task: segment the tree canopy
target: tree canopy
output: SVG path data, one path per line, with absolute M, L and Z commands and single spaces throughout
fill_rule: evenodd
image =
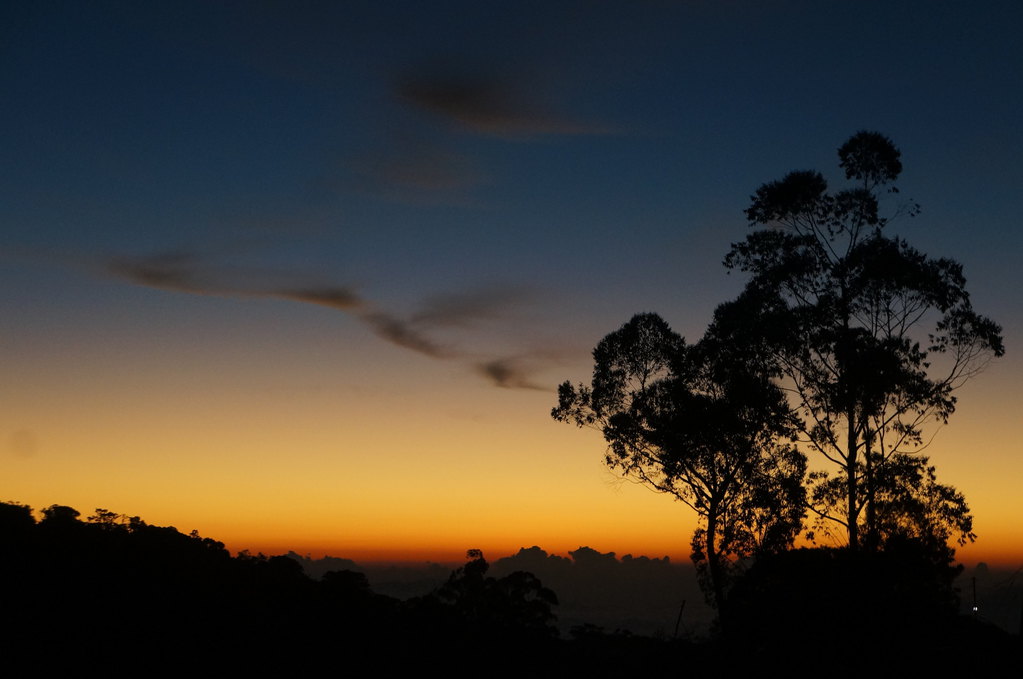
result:
M 655 490 L 672 496 L 695 510 L 701 521 L 692 541 L 694 561 L 708 578 L 709 599 L 722 611 L 728 569 L 739 558 L 788 546 L 800 529 L 804 514 L 802 481 L 806 466 L 804 457 L 792 447 L 778 444 L 778 438 L 789 433 L 793 421 L 783 394 L 758 367 L 753 358 L 709 340 L 690 346 L 656 314 L 640 314 L 606 337 L 595 347 L 593 376 L 590 386 L 563 383 L 559 389 L 559 404 L 551 411 L 554 419 L 599 429 L 608 443 L 605 461 L 609 467 Z
M 956 406 L 955 390 L 1003 350 L 1000 326 L 973 310 L 960 263 L 944 258 L 931 258 L 884 230 L 894 216 L 917 216 L 919 205 L 898 202 L 885 217 L 881 207 L 899 192 L 894 183 L 902 169 L 899 151 L 887 137 L 875 132 L 857 132 L 838 149 L 839 163 L 851 185 L 831 193 L 823 174 L 801 170 L 759 187 L 745 213 L 755 231 L 733 246 L 724 263 L 750 275 L 741 297 L 718 308 L 709 333 L 727 341 L 755 344 L 768 356 L 796 412 L 801 441 L 837 468 L 837 475 L 818 474 L 811 477 L 819 486 L 812 497 L 829 500 L 816 506 L 817 515 L 844 527 L 850 548 L 879 545 L 888 524 L 878 511 L 894 488 L 894 479 L 926 442 L 925 432 L 928 422 L 946 422 Z M 955 502 L 960 536 L 972 537 L 965 502 Z
M 671 496 L 695 510 L 701 522 L 693 537 L 693 559 L 709 581 L 709 597 L 723 616 L 729 572 L 746 557 L 782 551 L 792 546 L 808 510 L 816 518 L 809 536 L 844 534 L 850 552 L 900 548 L 908 542 L 948 569 L 955 551 L 948 545 L 974 539 L 972 517 L 962 493 L 938 481 L 935 468 L 924 455 L 930 423 L 945 423 L 956 408 L 956 390 L 1004 351 L 1000 326 L 973 310 L 961 265 L 950 259 L 929 257 L 886 229 L 894 217 L 916 217 L 920 206 L 900 198 L 895 182 L 902 171 L 901 154 L 891 140 L 877 132 L 857 132 L 837 150 L 847 185 L 834 191 L 819 171 L 794 171 L 757 189 L 745 214 L 754 230 L 726 254 L 725 266 L 749 275 L 741 295 L 717 308 L 704 338 L 690 345 L 654 313 L 638 314 L 596 346 L 591 384 L 561 384 L 554 419 L 599 429 L 607 442 L 606 464 L 622 475 Z M 814 453 L 825 467 L 809 472 L 804 450 Z
M 450 607 L 477 634 L 482 631 L 545 636 L 557 636 L 556 617 L 550 608 L 558 604 L 557 596 L 534 575 L 524 571 L 516 571 L 500 578 L 488 577 L 489 564 L 479 549 L 467 550 L 467 563 L 453 572 L 447 581 L 434 594 L 437 600 Z

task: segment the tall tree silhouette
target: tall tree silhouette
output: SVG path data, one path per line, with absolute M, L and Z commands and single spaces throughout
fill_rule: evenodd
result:
M 601 430 L 608 444 L 606 459 L 607 466 L 657 491 L 669 494 L 696 511 L 701 521 L 692 541 L 694 561 L 705 576 L 709 597 L 725 623 L 726 582 L 736 558 L 789 546 L 802 525 L 806 460 L 795 448 L 777 444 L 779 437 L 789 433 L 794 421 L 785 399 L 753 352 L 709 339 L 690 346 L 656 314 L 640 314 L 604 338 L 594 350 L 594 371 L 590 386 L 563 383 L 559 389 L 559 404 L 551 411 L 554 419 Z
M 882 204 L 898 191 L 894 183 L 902 169 L 900 152 L 888 138 L 875 132 L 858 132 L 842 145 L 837 154 L 850 186 L 831 193 L 823 176 L 816 171 L 796 171 L 758 188 L 746 213 L 752 227 L 761 227 L 733 246 L 724 263 L 751 275 L 740 298 L 717 309 L 710 333 L 723 341 L 756 345 L 769 354 L 796 411 L 802 441 L 837 468 L 835 476 L 825 473 L 814 475 L 817 515 L 842 526 L 850 548 L 877 547 L 884 539 L 884 528 L 892 526 L 890 496 L 900 469 L 906 473 L 907 455 L 920 452 L 927 422 L 946 422 L 956 406 L 954 391 L 1003 350 L 1000 326 L 973 311 L 960 264 L 950 259 L 931 259 L 900 238 L 883 234 L 890 218 L 882 215 Z M 966 514 L 959 517 L 960 536 L 971 536 L 965 502 L 950 502 L 944 506 Z M 897 205 L 891 215 L 916 216 L 920 207 L 910 204 Z M 927 502 L 903 502 L 904 511 Z
M 517 571 L 500 578 L 488 577 L 489 565 L 480 549 L 469 549 L 467 553 L 467 563 L 453 572 L 446 583 L 435 591 L 434 596 L 442 603 L 451 607 L 464 624 L 469 625 L 474 634 L 529 634 L 550 637 L 557 636 L 556 619 L 550 608 L 558 604 L 557 596 L 532 573 Z

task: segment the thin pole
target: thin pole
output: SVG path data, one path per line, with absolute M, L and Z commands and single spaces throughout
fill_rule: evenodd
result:
M 681 623 L 683 614 L 686 604 L 686 600 L 684 599 L 681 605 L 676 624 L 673 638 L 677 639 L 678 635 L 679 627 Z

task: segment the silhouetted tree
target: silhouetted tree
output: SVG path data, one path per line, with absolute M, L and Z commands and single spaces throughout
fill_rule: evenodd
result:
M 694 562 L 705 577 L 707 595 L 724 619 L 725 590 L 730 570 L 741 558 L 790 546 L 803 520 L 805 458 L 794 447 L 778 444 L 778 438 L 788 434 L 793 420 L 783 394 L 762 370 L 755 353 L 711 339 L 690 346 L 656 314 L 640 314 L 602 340 L 594 351 L 594 368 L 591 386 L 563 383 L 559 389 L 559 404 L 551 411 L 554 419 L 601 430 L 608 445 L 605 461 L 609 467 L 660 492 L 668 494 L 694 509 L 702 521 L 692 540 Z
M 771 359 L 799 415 L 800 439 L 837 467 L 837 476 L 814 475 L 817 514 L 844 527 L 850 548 L 879 545 L 886 520 L 883 515 L 897 507 L 885 499 L 910 454 L 922 445 L 927 421 L 946 422 L 957 404 L 953 392 L 1003 350 L 1000 326 L 973 311 L 960 264 L 948 259 L 931 259 L 902 240 L 882 234 L 890 219 L 881 215 L 884 196 L 898 192 L 894 183 L 902 169 L 899 151 L 888 138 L 874 132 L 857 132 L 839 149 L 839 163 L 851 185 L 831 194 L 821 173 L 801 170 L 758 188 L 746 213 L 752 226 L 763 226 L 732 247 L 725 265 L 751 274 L 741 297 L 718 308 L 710 332 L 724 341 L 759 346 Z M 958 500 L 943 505 L 959 514 L 951 521 L 969 532 L 966 505 Z M 918 205 L 896 207 L 893 214 L 917 215 Z
M 43 517 L 43 522 L 48 522 L 51 524 L 64 524 L 77 523 L 80 512 L 71 507 L 55 504 L 41 510 Z
M 35 520 L 32 514 L 32 509 L 30 506 L 15 502 L 0 502 L 0 529 L 4 530 L 5 534 L 13 532 L 23 532 L 32 528 L 35 524 Z
M 87 519 L 89 523 L 95 524 L 107 530 L 116 530 L 116 529 L 130 526 L 130 520 L 127 516 L 101 508 L 97 508 L 94 515 L 90 515 Z
M 492 634 L 498 631 L 556 637 L 555 617 L 550 608 L 558 603 L 556 594 L 544 586 L 535 575 L 520 570 L 500 578 L 487 577 L 489 566 L 480 549 L 467 550 L 467 563 L 452 573 L 447 582 L 435 592 L 436 598 L 453 609 L 459 618 L 470 625 L 474 630 Z
M 872 480 L 872 497 L 874 521 L 873 536 L 877 546 L 884 549 L 894 542 L 915 541 L 936 558 L 951 561 L 955 551 L 948 546 L 952 541 L 961 546 L 975 538 L 972 528 L 973 519 L 963 495 L 953 487 L 937 482 L 935 466 L 928 465 L 928 457 L 896 454 L 875 470 Z M 810 475 L 822 478 L 814 484 L 812 500 L 824 515 L 840 514 L 845 498 L 846 483 L 843 474 L 825 478 L 821 473 L 814 473 Z M 827 519 L 819 518 L 818 525 Z

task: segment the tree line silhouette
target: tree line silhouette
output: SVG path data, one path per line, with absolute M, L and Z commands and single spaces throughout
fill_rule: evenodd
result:
M 108 676 L 325 670 L 393 676 L 411 671 L 459 671 L 482 666 L 495 676 L 596 676 L 693 671 L 729 674 L 778 668 L 795 677 L 819 672 L 818 662 L 835 657 L 836 643 L 830 630 L 820 626 L 854 595 L 829 580 L 840 573 L 864 583 L 853 594 L 870 598 L 861 611 L 864 645 L 883 637 L 897 655 L 882 662 L 870 655 L 831 672 L 837 676 L 932 668 L 973 670 L 972 676 L 984 676 L 983 668 L 1018 666 L 1019 638 L 954 614 L 948 570 L 919 558 L 908 544 L 905 555 L 888 548 L 882 560 L 840 550 L 797 550 L 759 561 L 736 579 L 730 591 L 735 623 L 728 634 L 704 639 L 636 636 L 621 628 L 610 632 L 594 624 L 577 624 L 565 638 L 555 626 L 558 596 L 531 573 L 519 570 L 494 578 L 481 551 L 468 550 L 466 563 L 432 592 L 402 600 L 373 592 L 364 573 L 339 569 L 311 579 L 293 557 L 229 553 L 221 542 L 101 509 L 82 521 L 78 511 L 58 504 L 43 509 L 38 522 L 29 506 L 0 502 L 0 605 L 6 624 L 0 643 L 4 666 L 17 677 L 100 672 Z M 541 555 L 536 548 L 519 552 L 520 561 Z M 583 548 L 583 556 L 614 559 Z M 952 646 L 960 653 L 949 659 L 941 653 Z M 804 619 L 812 619 L 817 631 L 809 634 Z M 644 560 L 651 567 L 667 562 Z
M 2 637 L 5 665 L 16 661 L 42 675 L 49 671 L 90 667 L 124 671 L 157 663 L 161 669 L 198 662 L 221 668 L 305 667 L 333 655 L 338 662 L 372 662 L 377 669 L 407 667 L 427 659 L 438 664 L 479 658 L 485 649 L 503 652 L 515 647 L 545 651 L 545 642 L 556 637 L 553 608 L 557 597 L 530 574 L 516 572 L 501 578 L 486 577 L 488 564 L 479 551 L 470 551 L 469 561 L 434 592 L 404 601 L 372 593 L 366 575 L 350 570 L 330 571 L 315 580 L 305 575 L 299 562 L 287 557 L 229 553 L 221 542 L 101 509 L 83 521 L 72 507 L 54 505 L 43 509 L 37 522 L 30 507 L 16 503 L 0 503 L 0 606 L 11 625 Z
M 98 671 L 111 676 L 192 672 L 320 671 L 327 667 L 363 674 L 390 676 L 423 669 L 464 671 L 466 667 L 494 666 L 497 676 L 545 676 L 574 670 L 592 674 L 637 667 L 664 668 L 668 657 L 656 654 L 637 664 L 635 649 L 669 645 L 699 665 L 705 653 L 700 645 L 690 641 L 656 641 L 620 632 L 608 634 L 597 626 L 582 626 L 567 639 L 561 638 L 556 623 L 557 595 L 531 573 L 517 570 L 499 577 L 489 576 L 489 564 L 479 550 L 468 550 L 466 562 L 433 591 L 402 600 L 373 592 L 365 574 L 348 569 L 329 571 L 311 579 L 294 558 L 241 552 L 233 557 L 221 542 L 100 508 L 86 518 L 70 506 L 54 505 L 41 510 L 39 521 L 28 505 L 0 502 L 0 607 L 8 624 L 0 639 L 0 651 L 5 667 L 23 677 Z

